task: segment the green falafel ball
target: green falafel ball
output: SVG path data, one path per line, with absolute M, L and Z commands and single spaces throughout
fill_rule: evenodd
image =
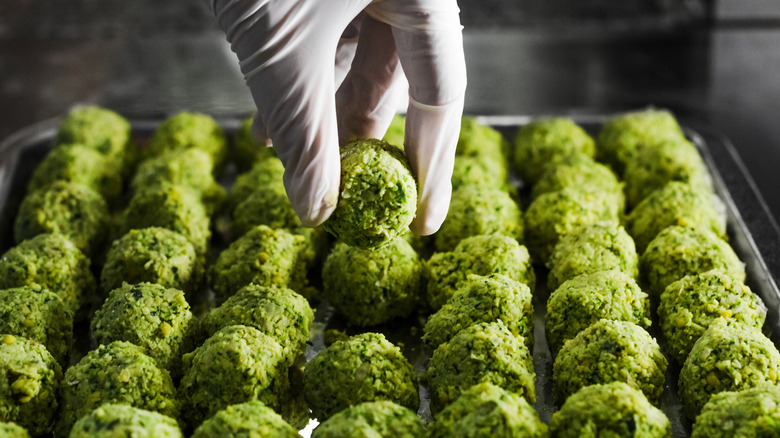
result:
M 231 228 L 235 236 L 241 236 L 256 225 L 265 225 L 275 229 L 285 228 L 303 234 L 302 230 L 307 230 L 311 234 L 312 230 L 303 227 L 287 195 L 283 183 L 260 185 L 233 209 Z
M 584 387 L 568 398 L 559 411 L 554 413 L 550 425 L 551 436 L 563 438 L 602 437 L 670 438 L 672 434 L 670 421 L 662 411 L 651 404 L 642 392 L 624 382 L 613 382 L 606 384 L 597 384 Z
M 157 412 L 173 418 L 178 418 L 179 408 L 174 398 L 175 389 L 169 373 L 158 366 L 157 362 L 145 354 L 142 348 L 128 342 L 115 341 L 91 351 L 76 364 L 65 372 L 59 394 L 61 404 L 55 429 L 56 436 L 67 436 L 76 421 L 99 406 L 110 403 L 122 404 Z
M 523 237 L 523 218 L 519 207 L 506 191 L 477 185 L 463 187 L 453 192 L 449 212 L 441 227 L 434 237 L 437 251 L 452 251 L 462 239 L 469 237 L 486 234 L 500 234 L 512 237 L 522 243 Z
M 670 226 L 661 231 L 649 244 L 639 260 L 640 276 L 647 286 L 646 290 L 653 299 L 657 299 L 669 284 L 687 275 L 693 275 L 715 269 L 721 269 L 737 281 L 745 282 L 745 272 L 744 265 L 729 245 L 709 230 L 687 226 Z
M 14 226 L 14 237 L 17 244 L 40 234 L 50 233 L 61 234 L 68 238 L 83 252 L 88 255 L 96 254 L 107 237 L 110 224 L 107 204 L 101 195 L 90 188 L 81 184 L 62 181 L 56 181 L 51 185 L 30 193 L 24 199 L 20 207 Z
M 123 186 L 120 168 L 114 160 L 102 154 L 96 150 L 80 144 L 60 145 L 51 151 L 36 168 L 27 187 L 29 193 L 51 185 L 56 181 L 63 181 L 82 184 L 101 194 L 109 202 L 115 200 L 121 193 Z
M 225 327 L 232 325 L 244 325 L 256 328 L 278 342 L 285 351 L 290 363 L 304 351 L 310 338 L 314 317 L 314 312 L 305 298 L 289 288 L 249 284 L 239 290 L 218 307 L 211 310 L 202 320 L 202 331 L 208 337 Z
M 78 310 L 95 296 L 96 282 L 90 271 L 90 260 L 67 238 L 59 234 L 41 234 L 10 249 L 0 258 L 0 288 L 5 289 L 25 286 L 40 287 L 48 289 L 60 296 L 67 308 L 79 319 Z
M 55 140 L 56 145 L 80 144 L 93 149 L 108 157 L 116 162 L 124 162 L 127 166 L 135 157 L 135 146 L 132 142 L 130 122 L 117 113 L 108 109 L 95 106 L 77 106 L 70 110 L 64 119 L 60 122 Z
M 422 263 L 418 255 L 407 241 L 398 237 L 387 245 L 376 250 L 365 250 L 353 247 L 343 243 L 337 243 L 323 265 L 323 296 L 352 324 L 360 326 L 368 326 L 380 324 L 396 318 L 409 316 L 415 309 L 421 299 L 422 273 Z
M 670 284 L 661 295 L 658 310 L 661 328 L 666 339 L 668 352 L 682 365 L 697 340 L 715 319 L 722 317 L 737 323 L 760 330 L 763 325 L 767 310 L 760 298 L 751 291 L 749 287 L 718 270 L 714 270 L 695 275 L 687 276 Z
M 305 295 L 307 282 L 306 275 L 307 256 L 304 236 L 293 234 L 284 229 L 274 230 L 264 225 L 258 225 L 234 242 L 225 250 L 221 252 L 215 264 L 211 266 L 209 273 L 211 285 L 219 300 L 223 300 L 250 283 L 267 286 L 287 287 Z
M 491 383 L 525 398 L 532 403 L 536 401 L 535 386 L 535 376 L 531 354 L 523 338 L 514 334 L 500 320 L 492 323 L 477 323 L 459 332 L 447 342 L 440 345 L 433 353 L 425 378 L 429 386 L 432 412 L 436 413 L 457 399 L 463 391 L 479 383 Z
M 228 406 L 204 422 L 194 431 L 192 438 L 236 438 L 249 437 L 300 438 L 298 431 L 289 424 L 278 414 L 261 402 L 256 400 Z
M 637 205 L 627 218 L 626 223 L 626 229 L 635 241 L 637 250 L 640 254 L 646 249 L 648 244 L 664 229 L 670 226 L 690 226 L 710 230 L 721 238 L 726 239 L 726 223 L 725 208 L 719 198 L 710 192 L 702 191 L 688 184 L 677 182 L 671 182 L 665 186 L 653 192 Z
M 600 222 L 618 222 L 620 217 L 620 207 L 614 195 L 600 191 L 592 191 L 584 188 L 565 188 L 559 191 L 542 194 L 531 202 L 524 215 L 525 225 L 525 243 L 535 261 L 542 264 L 547 263 L 556 245 L 561 237 L 577 230 L 582 226 Z
M 74 425 L 68 438 L 114 438 L 125 437 L 142 438 L 146 437 L 153 438 L 182 438 L 183 436 L 175 419 L 159 413 L 121 404 L 105 404 L 79 419 Z
M 341 149 L 341 181 L 338 205 L 324 225 L 326 230 L 347 244 L 365 249 L 375 249 L 385 245 L 400 235 L 407 229 L 415 215 L 417 204 L 417 187 L 403 152 L 396 147 L 377 139 L 368 139 L 351 142 Z
M 432 310 L 436 311 L 444 305 L 467 278 L 469 274 L 481 275 L 500 274 L 525 284 L 533 291 L 536 279 L 527 249 L 518 243 L 514 238 L 497 234 L 474 236 L 462 240 L 453 251 L 434 254 L 424 265 L 424 273 L 427 280 L 427 300 Z
M 627 163 L 624 177 L 627 204 L 631 209 L 654 191 L 663 187 L 672 181 L 676 181 L 688 184 L 701 191 L 711 193 L 713 190 L 711 178 L 705 164 L 694 145 L 683 138 L 672 138 L 638 147 L 635 155 Z
M 477 157 L 456 155 L 454 161 L 453 173 L 451 179 L 453 192 L 463 187 L 476 185 L 506 191 L 508 188 L 507 177 L 506 173 L 496 173 L 490 166 L 486 165 Z
M 283 181 L 284 167 L 280 159 L 274 158 L 269 158 L 256 163 L 248 170 L 238 175 L 235 182 L 230 188 L 226 203 L 226 210 L 231 213 L 241 203 L 253 193 L 259 187 L 265 187 L 269 185 L 273 185 L 283 187 Z
M 309 362 L 304 370 L 304 396 L 314 416 L 322 422 L 350 406 L 364 402 L 384 400 L 392 401 L 415 411 L 419 406 L 417 378 L 411 365 L 398 347 L 389 342 L 381 333 L 364 333 L 344 340 L 335 342 L 319 353 Z
M 757 329 L 718 317 L 695 343 L 681 369 L 679 379 L 679 392 L 683 405 L 683 411 L 689 419 L 694 419 L 701 411 L 712 395 L 725 391 L 739 391 L 768 384 L 775 385 L 780 383 L 780 353 L 771 341 Z
M 112 243 L 101 273 L 101 284 L 103 291 L 108 292 L 122 286 L 124 282 L 134 284 L 143 282 L 156 283 L 166 287 L 180 289 L 188 293 L 193 293 L 200 287 L 203 271 L 203 259 L 197 253 L 191 242 L 179 233 L 161 227 L 150 227 L 141 229 L 134 229 Z
M 767 385 L 736 392 L 728 391 L 713 395 L 704 406 L 693 425 L 691 438 L 744 438 L 777 436 L 780 428 L 780 387 L 773 385 Z
M 465 438 L 487 437 L 506 438 L 520 437 L 537 438 L 548 438 L 548 428 L 539 418 L 536 412 L 526 399 L 490 383 L 484 382 L 473 386 L 463 392 L 454 402 L 443 409 L 436 418 L 435 422 L 429 427 L 428 438 L 448 438 L 452 437 Z
M 596 145 L 596 156 L 598 160 L 609 164 L 618 175 L 622 177 L 628 162 L 634 159 L 638 149 L 643 145 L 654 144 L 667 139 L 684 140 L 684 134 L 673 114 L 667 110 L 648 108 L 647 109 L 619 114 L 611 118 L 604 123 L 598 135 Z
M 61 364 L 65 364 L 68 357 L 69 350 L 73 342 L 73 314 L 57 294 L 39 286 L 25 286 L 21 287 L 0 290 L 0 333 L 22 337 L 43 344 L 56 360 Z
M 245 171 L 252 167 L 255 163 L 262 161 L 268 158 L 277 158 L 276 151 L 272 148 L 255 140 L 252 134 L 252 126 L 254 119 L 254 115 L 242 120 L 238 130 L 236 131 L 233 144 L 234 148 L 234 160 L 240 170 Z
M 4 438 L 31 438 L 26 429 L 14 423 L 10 422 L 0 422 L 0 435 Z
M 219 210 L 227 195 L 225 189 L 216 182 L 213 176 L 214 163 L 212 156 L 202 149 L 187 149 L 182 151 L 170 151 L 144 161 L 139 165 L 131 184 L 134 191 L 142 191 L 144 187 L 168 183 L 174 185 L 188 187 L 199 193 L 202 201 L 210 215 Z
M 580 152 L 576 152 L 570 155 L 561 158 L 556 164 L 551 166 L 543 173 L 538 181 L 533 185 L 531 195 L 532 199 L 546 193 L 554 192 L 568 188 L 576 188 L 585 187 L 593 190 L 606 192 L 614 195 L 620 212 L 624 211 L 623 186 L 618 180 L 616 175 L 606 166 L 593 160 L 592 156 Z
M 351 406 L 337 413 L 321 424 L 312 432 L 312 438 L 355 438 L 376 437 L 425 438 L 425 428 L 416 413 L 407 408 L 390 401 L 381 400 L 373 402 L 366 402 Z
M 602 271 L 616 269 L 635 279 L 638 277 L 638 256 L 633 239 L 628 234 L 624 228 L 617 223 L 611 222 L 605 222 L 586 225 L 573 232 L 563 235 L 555 246 L 546 266 L 550 269 L 548 276 L 548 290 L 555 290 L 564 282 L 580 275 Z
M 146 186 L 135 193 L 123 215 L 121 228 L 124 234 L 133 229 L 141 229 L 151 227 L 162 227 L 176 232 L 187 238 L 193 245 L 199 255 L 206 254 L 211 236 L 210 219 L 197 191 L 188 187 L 166 183 L 156 185 Z
M 533 184 L 539 180 L 547 169 L 552 168 L 564 158 L 576 152 L 593 157 L 595 150 L 595 144 L 593 139 L 579 126 L 572 119 L 562 118 L 550 118 L 546 119 L 540 119 L 520 127 L 514 139 L 514 165 L 520 176 L 526 183 Z
M 42 435 L 51 431 L 58 405 L 57 392 L 63 374 L 59 364 L 43 345 L 26 338 L 5 334 L 0 336 L 0 421 L 13 422 L 26 429 L 34 436 Z
M 254 328 L 241 325 L 234 325 L 223 328 L 210 337 L 197 349 L 183 356 L 184 375 L 178 388 L 177 397 L 182 407 L 182 420 L 193 429 L 197 427 L 205 420 L 213 416 L 219 411 L 231 405 L 257 400 L 278 411 L 289 387 L 287 360 L 284 350 L 274 339 Z
M 533 346 L 533 310 L 531 290 L 524 284 L 500 274 L 485 276 L 469 275 L 452 296 L 437 312 L 430 316 L 424 328 L 423 342 L 432 351 L 462 330 L 478 322 L 490 322 L 501 320 L 514 335 L 523 337 L 530 351 Z
M 322 227 L 312 228 L 304 227 L 294 210 L 285 190 L 284 185 L 280 182 L 270 182 L 266 184 L 261 184 L 254 188 L 252 192 L 232 210 L 232 219 L 231 228 L 234 239 L 242 236 L 258 225 L 264 225 L 274 229 L 285 229 L 304 238 L 307 263 L 307 268 L 316 260 L 321 260 L 327 244 L 327 234 Z
M 645 329 L 651 326 L 650 311 L 650 301 L 647 294 L 642 291 L 633 278 L 618 270 L 610 270 L 581 275 L 568 280 L 552 293 L 548 299 L 545 326 L 548 342 L 554 358 L 565 343 L 592 324 L 603 318 L 631 322 Z
M 661 352 L 658 343 L 643 328 L 631 322 L 605 319 L 601 319 L 580 332 L 571 340 L 565 343 L 556 357 L 553 366 L 553 391 L 557 400 L 563 401 L 584 386 L 614 382 L 624 382 L 642 391 L 653 404 L 659 404 L 664 387 L 665 373 L 668 362 Z
M 146 354 L 156 360 L 160 367 L 167 369 L 175 379 L 181 375 L 181 356 L 196 347 L 196 339 L 198 332 L 198 320 L 193 315 L 182 291 L 150 283 L 129 284 L 125 283 L 120 287 L 111 291 L 102 306 L 95 314 L 91 322 L 91 334 L 95 345 L 108 344 L 113 341 L 126 341 L 142 347 Z
M 181 112 L 163 121 L 156 129 L 145 150 L 147 158 L 161 155 L 166 152 L 181 151 L 192 148 L 204 150 L 212 157 L 216 170 L 221 169 L 224 165 L 227 153 L 227 142 L 223 131 L 219 124 L 211 117 L 205 114 L 189 112 Z
M 456 147 L 456 157 L 470 157 L 499 181 L 506 181 L 508 173 L 508 157 L 510 145 L 497 130 L 490 126 L 480 123 L 475 117 L 462 116 L 458 141 Z
M 506 170 L 506 155 L 509 151 L 510 144 L 504 139 L 499 131 L 488 125 L 479 122 L 477 118 L 472 116 L 464 115 L 461 119 L 461 123 L 458 141 L 456 148 L 456 155 L 476 157 L 480 157 L 503 163 Z

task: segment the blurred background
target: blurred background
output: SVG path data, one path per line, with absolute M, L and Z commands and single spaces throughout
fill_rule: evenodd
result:
M 728 1 L 721 0 L 459 0 L 469 79 L 465 112 L 472 114 L 574 115 L 611 113 L 653 105 L 672 109 L 680 118 L 700 121 L 715 127 L 734 142 L 775 217 L 780 217 L 780 122 L 780 2 L 773 0 Z M 0 4 L 0 139 L 33 122 L 60 115 L 76 103 L 92 103 L 109 107 L 129 117 L 162 117 L 184 109 L 206 112 L 216 116 L 248 115 L 253 106 L 232 52 L 203 1 L 168 0 L 3 0 Z

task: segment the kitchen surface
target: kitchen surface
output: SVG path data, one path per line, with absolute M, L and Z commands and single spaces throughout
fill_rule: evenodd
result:
M 770 2 L 757 1 L 744 8 L 718 1 L 654 2 L 636 0 L 617 7 L 593 0 L 588 2 L 461 2 L 469 85 L 466 98 L 467 114 L 571 115 L 612 113 L 652 105 L 671 109 L 683 121 L 690 120 L 712 126 L 733 142 L 774 218 L 780 217 L 780 122 L 780 74 L 780 10 Z M 126 6 L 123 2 L 79 1 L 64 7 L 54 2 L 9 1 L 0 7 L 0 139 L 36 121 L 59 116 L 75 103 L 92 103 L 109 107 L 131 118 L 160 117 L 186 108 L 219 116 L 247 115 L 253 108 L 233 53 L 202 2 Z M 769 216 L 756 219 L 778 234 Z

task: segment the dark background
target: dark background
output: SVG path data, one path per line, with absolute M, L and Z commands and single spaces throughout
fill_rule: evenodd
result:
M 773 0 L 742 2 L 710 0 L 460 0 L 469 78 L 465 112 L 473 114 L 524 114 L 533 115 L 599 113 L 629 110 L 651 105 L 669 108 L 682 118 L 704 122 L 725 134 L 734 143 L 774 216 L 780 218 L 780 124 L 780 6 Z M 110 107 L 130 117 L 161 117 L 186 108 L 218 115 L 249 114 L 253 105 L 239 73 L 235 58 L 202 1 L 169 0 L 5 0 L 0 3 L 0 139 L 36 121 L 57 116 L 76 103 L 93 103 Z

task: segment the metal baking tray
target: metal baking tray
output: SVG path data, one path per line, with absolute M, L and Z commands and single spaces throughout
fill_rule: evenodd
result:
M 716 192 L 726 205 L 729 242 L 746 265 L 747 283 L 763 300 L 768 309 L 765 331 L 777 346 L 780 340 L 780 231 L 732 143 L 709 126 L 695 121 L 679 120 L 686 134 L 700 152 L 712 175 Z M 13 245 L 13 221 L 24 194 L 27 181 L 35 168 L 52 147 L 60 119 L 50 119 L 32 125 L 13 134 L 0 143 L 0 251 L 4 252 Z M 425 316 L 416 316 L 369 328 L 348 327 L 326 302 L 317 306 L 313 339 L 305 354 L 306 362 L 325 347 L 325 331 L 332 329 L 350 335 L 368 331 L 380 331 L 400 347 L 419 375 L 425 371 L 430 354 L 423 348 L 420 338 Z M 537 289 L 534 295 L 534 310 L 535 342 L 533 354 L 536 382 L 537 401 L 534 407 L 546 424 L 558 407 L 552 396 L 552 359 L 544 335 L 544 316 L 548 294 L 545 270 L 537 266 Z M 661 408 L 671 420 L 674 438 L 690 436 L 690 423 L 682 413 L 677 391 L 678 366 L 670 361 Z M 479 116 L 478 121 L 496 128 L 510 140 L 519 127 L 534 119 L 529 116 Z M 139 143 L 144 143 L 164 117 L 131 121 L 133 132 Z M 594 136 L 611 114 L 573 115 L 572 119 Z M 86 353 L 89 346 L 88 327 L 76 327 L 77 355 Z M 245 115 L 217 119 L 230 137 L 236 132 Z M 426 422 L 431 420 L 427 389 L 420 386 L 421 403 L 419 413 Z M 236 175 L 235 169 L 229 169 L 222 183 L 229 187 Z M 658 332 L 658 324 L 656 319 L 649 332 L 663 345 Z M 225 247 L 226 241 L 216 233 L 214 246 L 218 249 Z M 301 433 L 308 437 L 316 423 L 313 419 Z M 210 298 L 204 295 L 203 302 L 209 304 Z

